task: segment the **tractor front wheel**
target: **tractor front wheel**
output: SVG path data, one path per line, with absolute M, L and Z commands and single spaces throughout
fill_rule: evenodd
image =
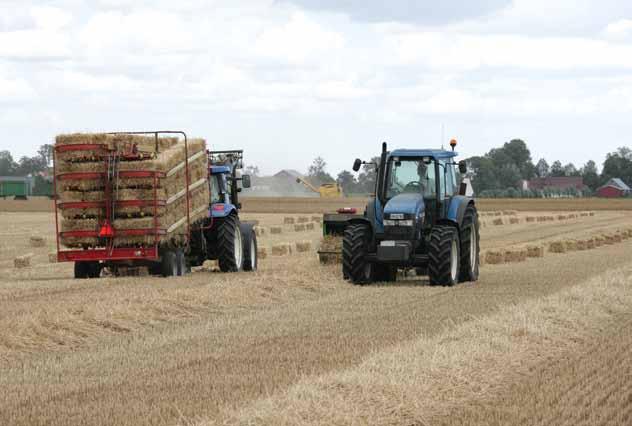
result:
M 466 210 L 461 227 L 460 238 L 461 245 L 460 258 L 460 271 L 459 282 L 477 281 L 479 274 L 479 256 L 480 250 L 479 237 L 479 227 L 477 210 L 474 205 L 469 205 Z
M 256 271 L 258 266 L 257 252 L 258 248 L 256 232 L 251 224 L 241 224 L 241 230 L 243 242 L 243 255 L 244 259 L 243 266 L 244 271 Z
M 460 266 L 460 248 L 458 231 L 455 227 L 447 225 L 436 225 L 431 231 L 429 249 L 429 262 L 428 267 L 429 273 L 430 285 L 454 286 L 458 281 Z
M 354 284 L 367 284 L 373 282 L 373 265 L 367 260 L 368 248 L 371 236 L 371 230 L 369 226 L 364 224 L 349 225 L 345 230 L 343 241 L 343 276 L 347 277 Z

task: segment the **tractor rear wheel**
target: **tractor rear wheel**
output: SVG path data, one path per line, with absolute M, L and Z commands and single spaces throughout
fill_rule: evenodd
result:
M 244 271 L 256 271 L 258 264 L 257 249 L 258 249 L 256 233 L 254 230 L 253 225 L 249 224 L 241 224 L 241 229 L 243 241 L 243 259 L 244 257 L 243 267 Z
M 460 238 L 461 243 L 460 262 L 460 269 L 459 282 L 477 281 L 479 274 L 479 256 L 480 252 L 479 233 L 479 226 L 477 210 L 474 205 L 469 205 L 466 210 L 461 227 Z
M 223 272 L 234 272 L 241 271 L 243 267 L 243 238 L 238 217 L 234 213 L 224 218 L 220 219 L 218 225 L 217 238 L 218 250 L 217 248 L 219 268 Z
M 367 284 L 372 282 L 374 277 L 373 270 L 373 265 L 367 260 L 368 248 L 371 236 L 371 230 L 369 226 L 364 224 L 349 225 L 345 230 L 343 241 L 343 276 L 347 277 L 354 284 Z
M 178 265 L 176 252 L 172 250 L 166 250 L 162 255 L 161 259 L 160 268 L 160 272 L 163 277 L 170 277 L 178 275 Z
M 180 248 L 176 250 L 176 254 L 177 274 L 178 276 L 182 276 L 186 275 L 187 272 L 186 257 L 182 248 Z
M 458 230 L 452 226 L 446 225 L 436 225 L 431 231 L 429 249 L 429 262 L 428 267 L 429 273 L 430 285 L 454 286 L 458 281 L 460 265 L 460 248 Z

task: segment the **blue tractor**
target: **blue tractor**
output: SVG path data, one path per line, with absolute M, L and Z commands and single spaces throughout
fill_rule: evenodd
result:
M 239 199 L 239 194 L 243 188 L 251 187 L 250 176 L 240 174 L 243 167 L 243 151 L 238 150 L 230 151 L 209 151 L 209 186 L 211 197 L 209 211 L 209 217 L 192 225 L 190 242 L 189 263 L 194 266 L 200 265 L 207 259 L 218 261 L 221 272 L 253 271 L 257 269 L 257 240 L 253 223 L 242 222 L 239 217 L 241 206 Z
M 365 284 L 377 281 L 395 281 L 398 269 L 415 269 L 418 274 L 427 274 L 431 285 L 451 286 L 459 282 L 477 281 L 479 273 L 479 228 L 478 215 L 474 198 L 466 196 L 466 184 L 457 185 L 456 167 L 463 174 L 467 171 L 464 160 L 456 164 L 456 141 L 452 140 L 452 151 L 431 149 L 400 149 L 389 152 L 384 142 L 379 164 L 373 164 L 377 169 L 375 196 L 368 203 L 363 217 L 351 219 L 345 230 L 343 240 L 343 276 L 354 284 Z M 363 164 L 370 164 L 357 159 L 352 169 L 357 172 Z

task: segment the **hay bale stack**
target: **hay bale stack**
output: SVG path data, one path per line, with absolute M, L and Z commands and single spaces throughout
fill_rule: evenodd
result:
M 492 214 L 495 216 L 502 216 L 502 212 L 501 211 L 497 211 Z
M 287 225 L 291 225 L 295 224 L 295 219 L 292 217 L 285 217 L 284 220 L 284 224 Z
M 629 237 L 628 231 L 626 230 L 622 230 L 624 231 L 619 231 L 618 233 L 621 237 L 622 240 L 627 240 Z
M 340 237 L 328 235 L 323 237 L 321 241 L 320 246 L 318 251 L 320 262 L 324 264 L 334 264 L 342 262 L 342 245 L 343 239 Z
M 566 251 L 568 252 L 577 250 L 577 241 L 573 240 L 566 240 L 565 243 Z
M 582 217 L 587 217 L 590 215 L 586 212 L 583 212 L 579 215 Z
M 567 215 L 567 218 L 570 219 L 576 219 L 577 217 L 577 215 L 575 214 L 571 214 Z
M 46 244 L 46 240 L 44 237 L 38 236 L 31 236 L 29 240 L 30 246 L 33 247 L 44 247 Z
M 595 240 L 594 238 L 590 238 L 590 239 L 585 240 L 586 244 L 586 248 L 587 250 L 591 250 L 595 248 L 596 246 Z
M 185 144 L 176 138 L 159 138 L 131 135 L 75 134 L 57 136 L 56 145 L 66 145 L 91 143 L 122 154 L 130 154 L 133 146 L 139 157 L 128 159 L 122 156 L 118 163 L 118 171 L 140 171 L 161 172 L 166 175 L 157 179 L 144 177 L 140 178 L 122 177 L 116 181 L 113 193 L 117 201 L 162 199 L 166 205 L 155 210 L 153 206 L 135 207 L 115 207 L 112 226 L 116 229 L 150 229 L 155 227 L 154 214 L 158 223 L 158 228 L 165 230 L 165 235 L 158 237 L 161 242 L 178 244 L 185 240 L 187 210 L 186 183 L 187 174 Z M 103 177 L 78 180 L 64 179 L 60 174 L 76 172 L 105 172 L 104 150 L 96 149 L 92 151 L 68 151 L 55 156 L 58 175 L 58 191 L 61 202 L 76 201 L 103 201 L 105 197 L 104 189 L 105 181 Z M 207 180 L 208 169 L 205 140 L 193 139 L 188 141 L 188 166 L 190 202 L 189 211 L 191 223 L 207 216 L 209 199 Z M 93 231 L 99 229 L 105 216 L 105 207 L 62 209 L 62 231 L 77 230 Z M 103 247 L 107 240 L 93 237 L 62 237 L 61 242 L 64 246 L 72 248 Z M 147 235 L 133 236 L 118 235 L 114 239 L 114 247 L 135 247 L 154 243 L 156 237 Z
M 589 212 L 589 216 L 591 217 L 595 216 L 595 212 Z
M 315 228 L 315 224 L 313 223 L 306 223 L 305 226 L 306 230 L 314 230 Z
M 519 218 L 515 217 L 511 217 L 510 220 L 510 224 L 519 224 L 520 222 Z
M 302 224 L 295 224 L 294 227 L 294 231 L 297 232 L 302 232 L 306 230 L 306 228 L 305 224 L 301 223 Z
M 31 265 L 31 259 L 33 255 L 31 254 L 28 254 L 14 258 L 14 267 L 18 269 L 30 267 Z
M 594 239 L 594 243 L 596 248 L 599 247 L 603 246 L 605 243 L 605 238 L 601 237 L 602 236 L 598 236 L 593 238 Z
M 578 240 L 576 243 L 576 247 L 578 251 L 582 251 L 587 250 L 587 244 L 586 240 Z
M 605 245 L 611 245 L 615 243 L 614 236 L 610 235 L 605 235 L 603 236 L 604 240 L 605 241 L 603 241 Z
M 296 242 L 296 251 L 300 253 L 308 252 L 311 251 L 312 246 L 310 241 L 299 241 L 301 242 Z
M 258 247 L 257 251 L 257 255 L 259 259 L 266 259 L 268 256 L 268 249 L 265 247 Z
M 555 221 L 555 217 L 553 216 L 547 216 L 546 219 L 548 221 Z
M 320 223 L 322 221 L 322 217 L 320 216 L 312 216 L 311 218 L 312 222 L 316 223 Z
M 560 222 L 561 221 L 567 220 L 567 216 L 565 215 L 558 215 L 557 218 Z
M 536 221 L 536 217 L 531 216 L 527 216 L 529 217 L 526 217 L 526 222 L 528 223 L 532 223 Z
M 527 246 L 526 251 L 527 249 L 527 257 L 532 258 L 539 258 L 544 257 L 544 247 L 542 246 L 537 246 L 533 245 L 531 246 Z
M 504 257 L 504 263 L 508 263 L 521 262 L 525 261 L 527 257 L 527 251 L 525 250 L 509 249 L 511 250 L 505 250 L 503 255 Z
M 253 228 L 257 237 L 262 237 L 266 235 L 266 228 L 261 226 L 254 226 L 254 228 Z
M 274 226 L 270 227 L 270 233 L 276 235 L 282 234 L 283 232 L 283 228 L 279 226 Z
M 492 223 L 494 224 L 492 225 L 499 226 L 504 224 L 504 223 L 502 219 L 503 218 L 498 218 L 494 219 Z
M 485 263 L 488 264 L 501 264 L 505 262 L 505 258 L 504 253 L 500 251 L 491 250 L 486 252 L 485 257 Z
M 292 245 L 289 243 L 280 243 L 282 244 L 277 244 L 272 246 L 271 254 L 274 256 L 284 256 L 292 254 Z
M 623 239 L 621 234 L 617 233 L 613 235 L 614 244 L 615 243 L 621 243 Z
M 301 224 L 302 223 L 307 223 L 311 220 L 310 219 L 309 217 L 302 216 L 297 218 L 297 223 Z
M 57 263 L 58 258 L 57 257 L 57 252 L 50 252 L 49 251 L 48 256 L 49 263 Z
M 517 211 L 513 210 L 505 210 L 507 211 L 503 211 L 503 215 L 512 216 L 513 216 L 517 215 Z
M 546 217 L 544 216 L 538 216 L 537 218 L 537 222 L 544 222 L 546 221 Z
M 566 251 L 566 247 L 565 242 L 561 241 L 554 241 L 549 244 L 549 252 L 556 253 L 565 253 Z

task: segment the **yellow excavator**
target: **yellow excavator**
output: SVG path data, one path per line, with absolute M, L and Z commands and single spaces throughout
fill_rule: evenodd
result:
M 318 187 L 316 187 L 301 177 L 297 177 L 295 182 L 302 184 L 307 188 L 312 191 L 319 194 L 321 198 L 340 198 L 344 197 L 342 189 L 337 183 L 333 183 L 323 184 Z

